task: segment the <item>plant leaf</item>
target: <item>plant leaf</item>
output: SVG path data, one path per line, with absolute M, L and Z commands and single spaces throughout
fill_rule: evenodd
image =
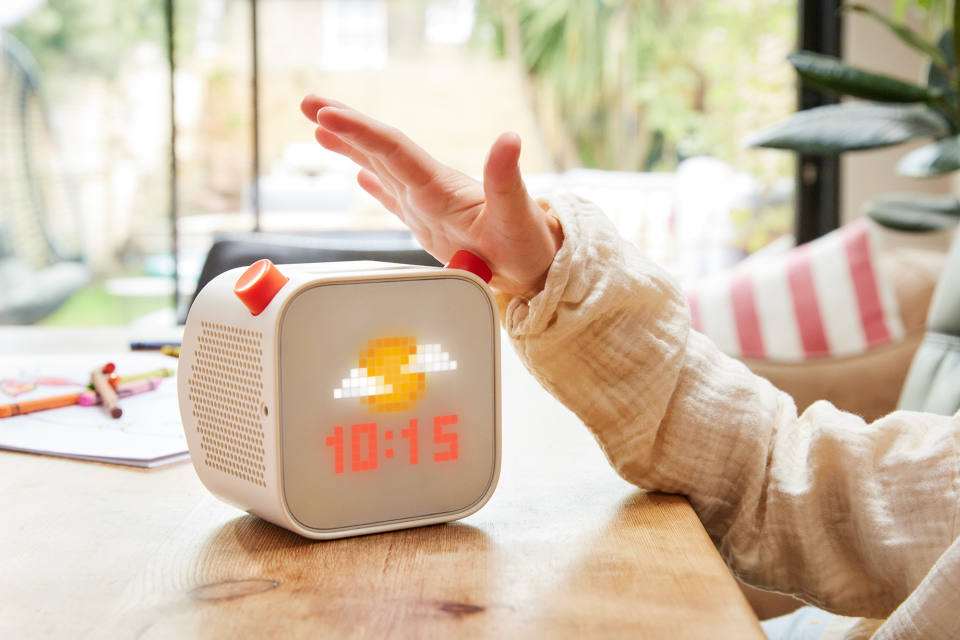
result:
M 845 5 L 846 9 L 867 15 L 887 28 L 908 45 L 933 59 L 938 64 L 945 65 L 941 52 L 935 45 L 904 25 L 893 22 L 870 7 L 858 4 Z
M 907 6 L 910 0 L 894 0 L 893 6 L 891 9 L 891 15 L 892 19 L 902 22 L 906 16 Z
M 960 33 L 960 2 L 954 2 L 954 7 L 953 26 L 950 31 L 954 37 L 953 40 L 953 54 L 954 64 L 949 67 L 956 73 L 956 61 L 960 60 L 960 40 L 956 40 L 956 35 Z
M 950 135 L 949 126 L 940 114 L 925 106 L 897 106 L 866 103 L 852 103 L 824 106 L 798 112 L 789 119 L 748 136 L 743 142 L 744 146 L 789 149 L 812 154 L 835 154 L 845 151 L 870 149 L 895 145 L 917 137 L 943 138 Z
M 869 202 L 864 207 L 864 213 L 883 226 L 904 231 L 919 232 L 936 230 L 956 226 L 960 219 L 960 203 L 955 197 L 945 196 L 932 196 L 921 194 L 902 193 L 886 195 Z
M 946 174 L 960 169 L 960 140 L 956 137 L 950 137 L 924 146 L 914 150 L 902 157 L 898 163 L 896 169 L 897 173 L 909 177 L 933 177 Z
M 926 86 L 940 88 L 944 93 L 944 100 L 931 105 L 935 109 L 951 124 L 952 134 L 960 134 L 960 121 L 957 117 L 960 106 L 951 70 L 955 67 L 952 29 L 943 33 L 938 42 L 938 46 L 944 57 L 947 67 L 945 68 L 932 63 L 928 63 Z
M 901 231 L 918 232 L 932 231 L 956 226 L 960 219 L 950 215 L 934 212 L 912 211 L 898 211 L 884 208 L 876 211 L 871 211 L 867 213 L 874 221 L 885 227 Z
M 936 100 L 943 96 L 943 91 L 935 87 L 925 87 L 847 66 L 836 58 L 809 52 L 800 52 L 788 55 L 788 59 L 795 68 L 802 79 L 825 89 L 869 100 L 886 102 L 905 103 L 928 102 Z
M 927 75 L 927 87 L 935 87 L 943 91 L 951 105 L 956 105 L 957 97 L 950 76 L 946 74 L 943 68 L 934 64 L 930 64 Z M 955 65 L 952 30 L 948 30 L 940 38 L 938 45 L 943 55 L 947 68 L 953 68 Z

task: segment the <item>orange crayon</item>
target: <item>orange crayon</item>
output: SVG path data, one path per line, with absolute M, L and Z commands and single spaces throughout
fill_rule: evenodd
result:
M 69 406 L 78 404 L 80 393 L 59 396 L 43 398 L 24 402 L 0 406 L 0 418 L 5 418 L 51 409 Z

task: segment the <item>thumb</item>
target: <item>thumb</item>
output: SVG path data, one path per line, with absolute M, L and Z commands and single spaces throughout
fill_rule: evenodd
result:
M 562 229 L 556 218 L 546 215 L 543 209 L 528 194 L 518 166 L 521 145 L 519 136 L 514 133 L 504 133 L 494 142 L 485 164 L 483 185 L 485 200 L 483 212 L 491 226 L 491 240 L 483 249 L 487 250 L 480 257 L 490 260 L 494 275 L 491 286 L 505 292 L 528 296 L 533 295 L 542 287 L 548 270 L 563 241 Z
M 485 163 L 483 184 L 487 208 L 494 217 L 503 220 L 518 220 L 517 216 L 527 212 L 529 198 L 518 165 L 522 143 L 516 133 L 509 132 L 500 135 L 493 145 Z

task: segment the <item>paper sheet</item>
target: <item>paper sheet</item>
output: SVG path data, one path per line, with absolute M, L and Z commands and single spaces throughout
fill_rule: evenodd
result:
M 111 418 L 101 406 L 71 406 L 0 419 L 0 448 L 86 460 L 143 467 L 153 467 L 188 459 L 188 453 L 178 407 L 175 377 L 164 378 L 159 389 L 121 399 L 120 404 L 124 414 L 118 419 Z M 108 362 L 114 362 L 121 377 L 167 368 L 176 370 L 178 359 L 151 352 L 123 352 L 58 356 L 12 357 L 0 358 L 0 404 L 8 404 L 83 391 L 89 382 L 91 370 Z

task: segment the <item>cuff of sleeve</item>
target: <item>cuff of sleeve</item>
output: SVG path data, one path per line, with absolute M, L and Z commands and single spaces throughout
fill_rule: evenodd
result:
M 541 207 L 560 222 L 564 236 L 564 241 L 548 272 L 544 288 L 530 300 L 500 292 L 496 294 L 502 323 L 509 336 L 514 339 L 541 333 L 551 325 L 561 302 L 574 302 L 587 294 L 585 284 L 581 278 L 580 286 L 575 286 L 573 275 L 577 264 L 583 264 L 588 258 L 588 253 L 605 257 L 620 250 L 612 244 L 618 243 L 619 239 L 609 220 L 596 205 L 573 194 L 565 193 L 537 199 Z
M 611 220 L 594 204 L 568 193 L 542 199 L 562 226 L 565 240 L 548 272 L 543 290 L 527 302 L 517 297 L 500 299 L 503 325 L 517 354 L 545 389 L 574 411 L 597 437 L 614 467 L 626 478 L 640 487 L 652 467 L 653 444 L 681 373 L 691 323 L 685 297 L 673 278 L 621 238 Z

